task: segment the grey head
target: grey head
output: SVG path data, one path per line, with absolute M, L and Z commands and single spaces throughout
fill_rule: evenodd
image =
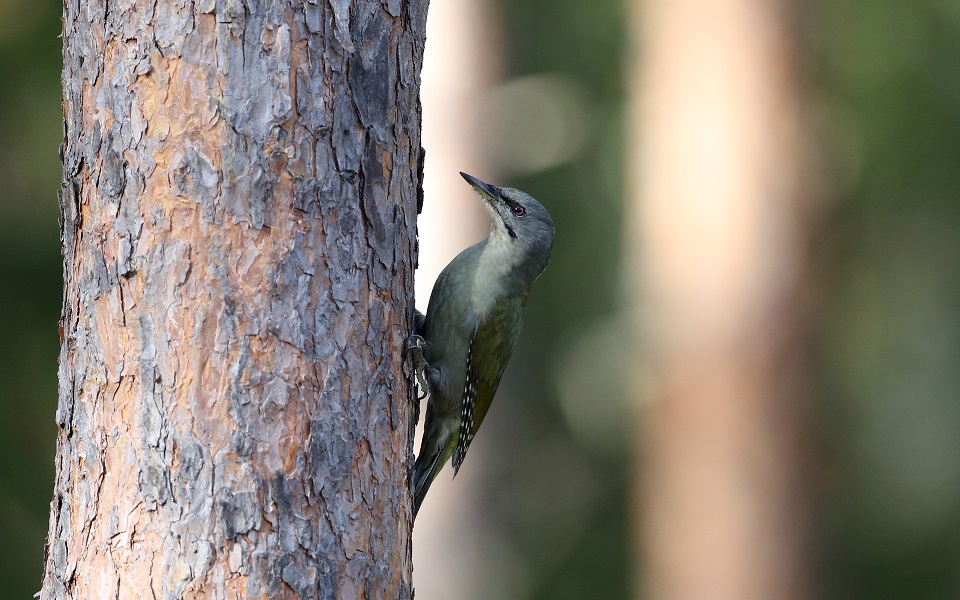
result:
M 535 279 L 546 267 L 551 255 L 554 236 L 554 224 L 547 210 L 537 201 L 527 193 L 511 188 L 501 188 L 484 182 L 461 171 L 461 176 L 469 183 L 483 200 L 492 222 L 491 233 L 487 241 L 487 245 L 495 245 L 514 258 L 516 266 L 529 273 Z

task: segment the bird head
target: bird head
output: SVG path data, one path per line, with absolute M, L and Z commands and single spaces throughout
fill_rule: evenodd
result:
M 536 200 L 524 192 L 511 188 L 501 188 L 484 182 L 461 171 L 461 176 L 467 181 L 484 201 L 484 205 L 492 220 L 490 243 L 510 245 L 517 254 L 526 256 L 540 267 L 540 271 L 545 268 L 551 254 L 554 235 L 554 224 L 547 210 Z

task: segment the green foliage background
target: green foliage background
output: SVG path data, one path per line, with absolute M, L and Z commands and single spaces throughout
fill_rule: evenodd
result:
M 811 123 L 820 137 L 829 217 L 816 237 L 822 306 L 818 337 L 816 450 L 817 543 L 820 593 L 824 598 L 927 599 L 960 598 L 960 4 L 950 0 L 853 0 L 846 2 L 815 0 L 796 15 L 806 54 L 802 59 Z M 523 565 L 523 599 L 628 598 L 631 590 L 627 472 L 630 442 L 624 435 L 601 447 L 587 440 L 561 408 L 557 382 L 567 357 L 581 352 L 586 371 L 613 364 L 613 385 L 582 387 L 607 395 L 624 394 L 614 334 L 621 305 L 620 263 L 625 91 L 623 1 L 512 0 L 501 3 L 509 75 L 562 74 L 587 91 L 590 133 L 571 161 L 539 173 L 514 176 L 509 183 L 547 201 L 557 220 L 558 240 L 553 263 L 534 292 L 521 348 L 504 381 L 509 393 L 524 400 L 508 419 L 503 411 L 491 411 L 495 488 L 486 492 L 484 518 L 508 541 Z M 56 201 L 60 175 L 57 149 L 61 139 L 59 3 L 24 0 L 0 0 L 0 403 L 0 598 L 29 598 L 39 587 L 48 507 L 52 489 L 61 272 Z
M 0 541 L 0 599 L 29 598 L 39 590 L 47 517 L 53 482 L 53 458 L 56 430 L 53 418 L 57 393 L 58 318 L 62 296 L 56 197 L 60 178 L 58 148 L 62 135 L 59 76 L 61 63 L 59 4 L 26 0 L 0 0 Z

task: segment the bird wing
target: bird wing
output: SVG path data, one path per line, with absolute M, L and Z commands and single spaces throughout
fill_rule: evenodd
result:
M 520 332 L 526 307 L 527 297 L 524 293 L 521 297 L 502 300 L 496 304 L 489 315 L 477 327 L 469 345 L 466 360 L 466 375 L 461 408 L 461 420 L 457 445 L 453 458 L 454 472 L 458 471 L 467 451 L 489 408 L 498 387 L 504 369 L 511 355 L 516 340 Z

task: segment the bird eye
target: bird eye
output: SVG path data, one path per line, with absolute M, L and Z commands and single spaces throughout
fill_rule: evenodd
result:
M 518 204 L 513 207 L 513 214 L 518 217 L 523 217 L 526 211 L 524 207 Z

